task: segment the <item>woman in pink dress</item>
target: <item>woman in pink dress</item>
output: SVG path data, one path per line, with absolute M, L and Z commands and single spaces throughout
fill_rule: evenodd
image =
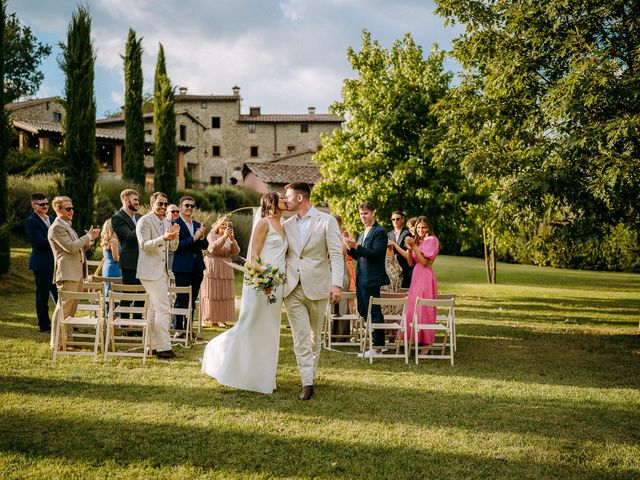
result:
M 233 269 L 224 260 L 230 261 L 231 257 L 239 254 L 240 249 L 234 235 L 234 231 L 226 217 L 220 217 L 207 237 L 208 249 L 203 251 L 204 256 L 205 268 L 201 289 L 201 304 L 203 325 L 214 325 L 224 328 L 235 321 L 235 294 Z
M 416 239 L 409 237 L 404 241 L 408 248 L 404 255 L 410 265 L 415 265 L 408 294 L 406 314 L 408 335 L 410 342 L 415 338 L 411 327 L 413 319 L 416 298 L 435 299 L 437 294 L 437 281 L 432 266 L 439 251 L 439 242 L 432 229 L 426 217 L 421 216 L 417 218 L 415 226 Z M 418 324 L 435 324 L 435 307 L 421 307 L 418 317 Z M 417 344 L 428 347 L 434 343 L 434 331 L 420 330 Z

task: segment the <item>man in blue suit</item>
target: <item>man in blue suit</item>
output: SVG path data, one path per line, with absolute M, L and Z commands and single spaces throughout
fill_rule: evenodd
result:
M 365 228 L 364 232 L 359 237 L 357 242 L 352 238 L 345 238 L 345 242 L 348 248 L 348 252 L 351 257 L 357 260 L 356 275 L 356 291 L 358 314 L 364 318 L 367 317 L 370 296 L 379 297 L 381 286 L 388 285 L 390 281 L 385 269 L 385 259 L 388 241 L 387 233 L 375 220 L 376 210 L 371 202 L 365 202 L 359 206 L 360 218 Z M 385 344 L 385 330 L 374 330 L 373 337 L 373 350 L 379 353 Z M 378 323 L 385 322 L 379 305 L 372 308 L 372 323 Z M 374 351 L 368 351 L 363 355 L 367 358 L 372 355 Z
M 54 262 L 53 254 L 47 236 L 48 230 L 54 219 L 48 216 L 49 202 L 45 194 L 36 192 L 31 195 L 31 205 L 34 211 L 25 221 L 25 230 L 32 247 L 29 263 L 29 269 L 33 271 L 36 288 L 36 311 L 38 323 L 38 330 L 43 333 L 51 332 L 51 321 L 49 315 L 48 300 L 50 294 L 56 304 L 58 296 L 56 286 L 53 282 Z
M 195 308 L 195 302 L 198 296 L 203 277 L 203 273 L 205 268 L 202 251 L 208 247 L 208 242 L 205 238 L 205 227 L 192 218 L 196 207 L 195 200 L 189 196 L 185 196 L 180 199 L 179 207 L 180 215 L 173 223 L 180 226 L 179 239 L 179 245 L 174 255 L 172 268 L 175 278 L 176 286 L 191 286 L 192 292 L 192 302 L 191 309 Z M 176 299 L 175 308 L 186 308 L 188 304 L 188 294 L 179 294 Z M 174 330 L 182 330 L 186 328 L 185 317 L 177 315 L 174 320 Z M 184 333 L 176 333 L 179 338 L 184 337 Z

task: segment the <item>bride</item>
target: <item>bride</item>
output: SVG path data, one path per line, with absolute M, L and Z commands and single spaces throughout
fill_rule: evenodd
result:
M 278 287 L 275 293 L 277 301 L 270 305 L 265 294 L 245 285 L 243 289 L 239 318 L 234 327 L 211 340 L 206 346 L 202 362 L 202 371 L 224 385 L 240 389 L 271 394 L 275 388 L 280 336 L 281 310 L 283 298 L 283 286 Z M 248 259 L 253 260 L 259 256 L 263 263 L 279 267 L 280 271 L 285 271 L 285 256 L 288 246 L 281 220 L 282 212 L 286 210 L 285 199 L 275 192 L 264 194 L 261 200 L 261 218 L 255 223 L 250 241 Z

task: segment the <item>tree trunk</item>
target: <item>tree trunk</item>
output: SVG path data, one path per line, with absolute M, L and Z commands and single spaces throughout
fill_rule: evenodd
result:
M 489 233 L 490 238 L 487 238 L 487 231 L 486 224 L 483 223 L 482 227 L 482 231 L 485 265 L 488 284 L 496 284 L 496 267 L 497 267 L 495 251 L 495 236 L 492 230 Z

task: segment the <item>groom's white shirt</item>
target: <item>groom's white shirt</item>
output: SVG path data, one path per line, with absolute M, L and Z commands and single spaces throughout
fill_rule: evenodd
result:
M 343 273 L 344 265 L 340 232 L 336 219 L 330 215 L 319 211 L 312 206 L 302 220 L 296 215 L 286 220 L 283 225 L 289 245 L 286 258 L 287 282 L 284 293 L 286 298 L 300 282 L 306 297 L 311 300 L 317 300 L 329 298 L 331 286 L 341 286 L 343 282 Z M 298 224 L 303 221 L 303 225 Z

